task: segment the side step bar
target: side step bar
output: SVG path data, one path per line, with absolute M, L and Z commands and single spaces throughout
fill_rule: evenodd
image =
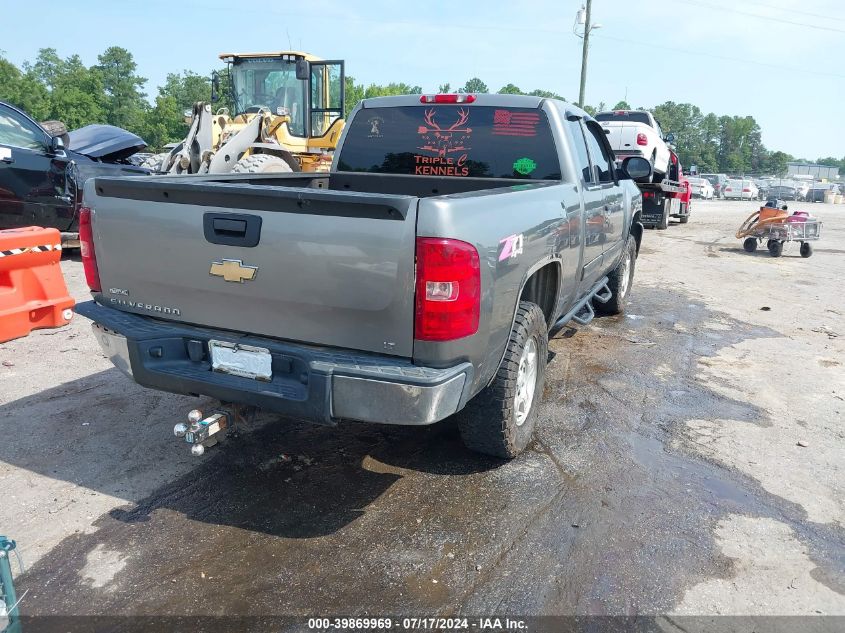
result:
M 557 321 L 552 329 L 553 332 L 558 330 L 564 326 L 570 321 L 574 321 L 580 325 L 586 325 L 590 323 L 596 315 L 592 303 L 593 298 L 601 303 L 607 303 L 612 297 L 612 293 L 608 285 L 608 277 L 603 277 L 579 303 L 571 310 Z

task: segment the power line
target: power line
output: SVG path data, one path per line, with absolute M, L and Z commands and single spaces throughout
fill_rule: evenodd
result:
M 713 54 L 696 51 L 665 46 L 652 42 L 644 42 L 611 36 L 604 32 L 597 32 L 594 37 L 653 48 L 657 48 L 686 54 L 728 61 L 739 62 L 772 68 L 783 71 L 799 73 L 805 75 L 811 74 L 814 75 L 826 76 L 841 79 L 845 79 L 845 75 L 820 71 L 785 66 L 741 58 Z
M 745 0 L 744 4 L 757 6 L 777 10 L 777 11 L 793 13 L 806 16 L 845 22 L 845 17 L 840 17 L 829 14 L 814 13 L 781 6 L 749 1 L 750 0 Z
M 706 8 L 729 12 L 765 20 L 791 25 L 838 33 L 845 33 L 845 29 L 810 24 L 802 22 L 798 22 L 772 16 L 766 16 L 733 8 L 720 5 L 716 5 L 688 0 L 676 0 L 677 2 L 702 8 Z

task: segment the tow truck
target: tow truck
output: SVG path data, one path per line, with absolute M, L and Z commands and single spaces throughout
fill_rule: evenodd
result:
M 667 230 L 670 217 L 678 218 L 683 225 L 689 221 L 691 209 L 691 189 L 688 181 L 683 177 L 681 164 L 676 153 L 672 150 L 670 158 L 670 166 L 666 176 L 661 182 L 635 182 L 642 193 L 643 203 L 641 216 L 643 227 Z

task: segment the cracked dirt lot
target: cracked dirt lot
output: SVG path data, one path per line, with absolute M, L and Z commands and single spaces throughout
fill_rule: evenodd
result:
M 662 628 L 670 631 L 684 615 L 845 615 L 845 353 L 845 206 L 811 205 L 825 223 L 823 238 L 808 261 L 789 251 L 780 259 L 744 252 L 732 233 L 754 203 L 696 202 L 691 223 L 646 233 L 628 314 L 559 333 L 552 343 L 538 442 L 522 457 L 508 464 L 468 454 L 449 423 L 422 430 L 348 424 L 326 429 L 291 421 L 261 423 L 197 459 L 170 432 L 197 400 L 137 388 L 102 358 L 83 318 L 58 331 L 43 331 L 0 347 L 0 532 L 16 539 L 29 569 L 16 579 L 25 615 L 122 615 L 523 614 L 666 615 Z M 71 259 L 62 264 L 74 296 L 86 299 L 80 263 Z M 816 619 L 837 628 L 845 620 Z

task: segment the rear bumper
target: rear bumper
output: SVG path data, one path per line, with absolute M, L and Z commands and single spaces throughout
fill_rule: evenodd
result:
M 621 164 L 624 159 L 635 156 L 645 158 L 645 153 L 641 150 L 629 149 L 631 150 L 615 150 L 614 152 L 616 159 L 617 164 Z
M 76 311 L 94 322 L 94 333 L 104 352 L 118 368 L 142 386 L 180 394 L 209 396 L 226 402 L 252 405 L 293 417 L 329 425 L 340 419 L 390 424 L 413 425 L 432 424 L 455 413 L 462 404 L 464 392 L 472 382 L 472 365 L 465 363 L 442 369 L 415 366 L 408 360 L 331 348 L 314 347 L 230 332 L 169 323 L 109 308 L 91 301 L 77 305 Z M 207 342 L 212 339 L 269 349 L 272 359 L 272 379 L 268 382 L 212 371 Z

